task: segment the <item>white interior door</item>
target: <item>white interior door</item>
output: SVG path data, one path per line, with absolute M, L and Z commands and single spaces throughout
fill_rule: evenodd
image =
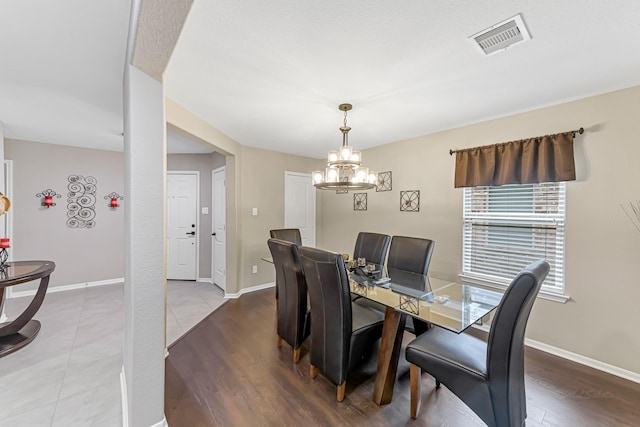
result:
M 213 192 L 212 199 L 213 203 L 212 228 L 212 275 L 214 283 L 222 289 L 226 291 L 226 173 L 224 165 L 223 167 L 216 169 L 212 172 L 213 178 Z
M 316 224 L 315 220 L 316 214 L 316 191 L 312 184 L 311 174 L 292 172 L 285 172 L 285 215 L 284 224 L 285 228 L 299 228 L 301 233 L 302 241 L 302 245 L 314 247 L 316 244 Z
M 178 280 L 197 280 L 197 268 L 198 238 L 197 228 L 198 214 L 198 172 L 175 172 L 169 171 L 167 177 L 167 279 Z

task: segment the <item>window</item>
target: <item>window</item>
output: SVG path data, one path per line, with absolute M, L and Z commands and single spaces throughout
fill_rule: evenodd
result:
M 564 242 L 565 220 L 565 182 L 536 184 L 508 185 L 493 187 L 464 187 L 463 222 L 463 280 L 507 286 L 521 269 L 533 261 L 542 258 L 549 262 L 551 268 L 549 274 L 543 283 L 542 293 L 553 294 L 564 294 Z

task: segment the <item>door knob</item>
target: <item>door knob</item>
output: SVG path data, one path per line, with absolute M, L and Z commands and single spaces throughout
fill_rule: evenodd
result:
M 185 234 L 195 236 L 195 231 L 191 231 L 193 232 L 188 232 Z
M 216 233 L 212 233 L 212 236 L 216 236 Z

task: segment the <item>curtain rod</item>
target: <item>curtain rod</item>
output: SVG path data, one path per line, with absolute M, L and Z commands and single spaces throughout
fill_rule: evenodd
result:
M 583 129 L 585 128 L 581 127 L 579 129 L 566 132 L 563 133 L 573 133 L 573 136 L 575 139 L 576 133 L 581 134 L 583 134 L 585 130 Z M 449 152 L 450 156 L 451 156 L 459 150 L 450 149 Z

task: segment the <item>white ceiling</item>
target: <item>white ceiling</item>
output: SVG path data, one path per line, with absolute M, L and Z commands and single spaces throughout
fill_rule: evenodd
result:
M 336 105 L 349 101 L 355 108 L 349 115 L 352 145 L 361 149 L 640 84 L 640 1 L 618 0 L 613 4 L 599 0 L 479 1 L 422 0 L 350 2 L 342 0 L 270 0 L 195 0 L 165 76 L 166 95 L 242 144 L 318 157 L 339 146 L 342 115 Z M 0 9 L 0 118 L 7 138 L 118 150 L 122 148 L 122 81 L 130 0 L 48 2 L 25 0 L 17 2 L 2 2 Z M 467 37 L 521 12 L 533 39 L 492 56 L 482 56 Z M 583 123 L 567 123 L 568 130 Z

